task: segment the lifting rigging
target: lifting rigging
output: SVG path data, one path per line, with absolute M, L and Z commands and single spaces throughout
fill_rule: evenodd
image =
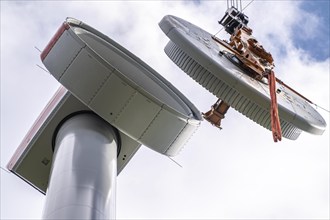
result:
M 224 16 L 219 22 L 224 28 L 227 33 L 231 35 L 229 41 L 221 40 L 214 36 L 213 39 L 229 50 L 227 52 L 236 57 L 240 62 L 245 70 L 255 79 L 261 81 L 268 81 L 271 101 L 270 113 L 271 115 L 271 126 L 274 142 L 281 141 L 282 137 L 276 94 L 276 78 L 273 70 L 275 66 L 272 55 L 264 49 L 262 45 L 258 42 L 256 38 L 252 36 L 252 29 L 247 26 L 249 19 L 242 11 L 242 5 L 241 0 L 227 0 L 227 10 Z M 225 114 L 229 108 L 229 105 L 219 99 L 213 106 L 211 110 L 203 114 L 203 117 L 212 124 L 220 128 L 221 123 L 221 119 L 223 119 Z
M 203 87 L 219 99 L 212 105 L 210 110 L 203 113 L 203 117 L 212 124 L 221 129 L 221 123 L 230 107 L 267 129 L 271 130 L 275 142 L 281 141 L 282 137 L 292 140 L 296 140 L 302 131 L 320 135 L 324 132 L 327 123 L 311 104 L 318 106 L 275 77 L 275 66 L 272 54 L 267 52 L 264 48 L 252 34 L 252 29 L 248 26 L 249 18 L 242 11 L 251 4 L 252 0 L 242 9 L 241 1 L 227 1 L 228 8 L 219 23 L 223 27 L 214 35 L 193 24 L 188 21 L 172 15 L 167 15 L 160 21 L 159 25 L 163 31 L 170 39 L 164 50 L 167 56 L 183 71 Z M 223 29 L 230 35 L 228 40 L 219 39 L 216 35 Z

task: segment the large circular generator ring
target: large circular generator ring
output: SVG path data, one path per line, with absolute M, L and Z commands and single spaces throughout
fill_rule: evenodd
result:
M 133 54 L 103 34 L 78 20 L 69 17 L 63 24 L 41 54 L 42 61 L 51 74 L 75 96 L 97 114 L 119 130 L 140 143 L 156 151 L 169 156 L 173 156 L 177 154 L 199 125 L 202 119 L 199 111 L 189 100 L 164 78 Z
M 247 74 L 245 74 L 243 69 L 235 65 L 235 60 L 231 60 L 230 56 L 226 56 L 222 53 L 225 49 L 222 45 L 213 40 L 211 34 L 189 22 L 175 16 L 167 15 L 160 21 L 159 25 L 165 34 L 170 38 L 170 42 L 165 46 L 165 52 L 171 60 L 192 78 L 206 89 L 219 98 L 244 115 L 260 125 L 270 130 L 271 129 L 270 110 L 270 98 L 269 89 L 267 84 L 254 79 Z M 302 130 L 314 134 L 322 134 L 326 128 L 326 123 L 322 117 L 310 104 L 287 87 L 277 83 L 277 97 L 279 113 L 282 131 L 283 136 L 289 139 L 297 139 Z

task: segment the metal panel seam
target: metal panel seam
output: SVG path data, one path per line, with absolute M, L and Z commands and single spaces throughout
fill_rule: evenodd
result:
M 116 116 L 111 123 L 114 123 L 115 124 L 117 119 L 119 118 L 122 113 L 126 108 L 131 101 L 132 101 L 133 97 L 139 93 L 136 89 L 135 89 L 131 96 L 129 98 L 118 113 L 117 114 Z
M 87 105 L 89 106 L 92 101 L 99 92 L 105 83 L 106 82 L 108 81 L 111 75 L 112 75 L 115 70 L 113 71 L 104 78 L 102 82 L 101 82 L 99 86 L 95 91 L 91 98 L 88 100 Z
M 181 134 L 185 129 L 189 123 L 188 122 L 187 120 L 185 125 L 177 135 L 170 145 L 168 147 L 166 151 L 165 152 L 166 155 L 167 153 L 174 143 L 175 143 L 179 136 L 181 136 Z M 181 150 L 183 148 L 182 146 Z
M 141 135 L 137 140 L 140 141 L 143 137 L 147 131 L 151 126 L 156 119 L 160 113 L 164 108 L 163 109 L 164 105 L 163 103 L 160 107 L 160 109 L 154 117 L 146 128 Z
M 58 80 L 59 82 L 67 70 L 71 65 L 83 49 L 85 49 L 86 45 L 81 48 L 80 49 L 70 61 L 64 70 L 61 74 Z

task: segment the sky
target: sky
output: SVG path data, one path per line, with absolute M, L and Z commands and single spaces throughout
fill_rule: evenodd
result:
M 176 164 L 168 158 L 143 146 L 117 178 L 117 219 L 124 219 L 329 219 L 329 130 L 328 126 L 322 137 L 303 132 L 296 141 L 286 140 L 274 144 L 271 132 L 261 127 L 234 110 L 230 108 L 223 122 L 221 131 L 204 121 L 179 155 L 174 158 L 182 167 Z M 194 103 L 201 112 L 206 112 L 217 99 L 185 74 L 166 56 L 163 50 L 168 39 L 158 26 L 158 22 L 167 14 L 175 15 L 193 23 L 213 34 L 217 33 L 221 28 L 218 23 L 227 8 L 226 1 L 34 1 L 1 1 L 1 200 L 0 219 L 41 219 L 45 196 L 14 175 L 6 171 L 6 165 L 32 124 L 59 86 L 58 82 L 50 75 L 37 66 L 42 64 L 39 58 L 40 53 L 36 48 L 43 49 L 66 17 L 74 17 L 95 28 L 113 39 L 147 63 L 175 86 Z M 243 11 L 249 16 L 249 26 L 254 30 L 253 34 L 274 57 L 276 67 L 275 72 L 277 77 L 323 108 L 329 109 L 329 75 L 330 71 L 329 38 L 329 1 L 286 1 L 255 1 Z M 329 125 L 329 113 L 318 107 L 319 111 Z M 228 40 L 228 35 L 222 31 L 216 36 Z M 243 0 L 243 7 L 250 2 Z

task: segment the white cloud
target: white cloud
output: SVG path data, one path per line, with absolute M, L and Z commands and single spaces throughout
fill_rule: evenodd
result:
M 146 148 L 142 148 L 124 171 L 118 178 L 117 217 L 122 219 L 131 218 L 266 218 L 329 218 L 329 129 L 321 137 L 303 133 L 297 141 L 284 140 L 280 143 L 272 143 L 271 133 L 231 109 L 223 122 L 224 129 L 220 131 L 205 122 L 176 159 L 185 168 L 180 168 L 168 159 Z M 187 76 L 167 58 L 163 50 L 168 40 L 157 25 L 165 14 L 174 14 L 200 26 L 211 33 L 215 33 L 221 28 L 217 23 L 224 13 L 226 5 L 225 1 L 203 1 L 198 4 L 190 2 L 168 1 L 153 2 L 139 1 L 127 2 L 113 1 L 91 2 L 1 2 L 1 166 L 4 167 L 21 140 L 47 101 L 53 94 L 58 84 L 51 76 L 37 68 L 35 64 L 40 64 L 39 55 L 34 46 L 43 48 L 67 16 L 77 18 L 101 31 L 134 53 L 160 73 L 178 88 L 204 112 L 217 99 Z M 294 46 L 293 39 L 297 29 L 305 33 L 306 37 L 310 37 L 319 22 L 317 15 L 302 11 L 298 1 L 255 1 L 245 10 L 256 37 L 275 57 L 277 76 L 318 104 L 329 109 L 329 59 L 323 62 L 312 59 L 313 55 Z M 1 171 L 1 218 L 37 218 L 41 216 L 43 196 L 19 179 Z M 298 15 L 309 22 L 308 29 L 300 29 L 301 20 Z M 329 114 L 321 111 L 325 118 L 329 125 Z M 20 201 L 12 200 L 14 194 Z M 226 36 L 222 31 L 219 36 Z

